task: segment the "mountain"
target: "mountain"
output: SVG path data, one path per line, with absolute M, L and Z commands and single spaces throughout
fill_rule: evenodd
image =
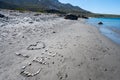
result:
M 0 8 L 11 9 L 22 9 L 34 11 L 44 11 L 51 12 L 49 11 L 55 12 L 53 11 L 57 12 L 70 13 L 91 13 L 88 11 L 84 10 L 77 6 L 73 6 L 70 4 L 64 4 L 60 2 L 57 0 L 0 0 Z
M 14 9 L 19 8 L 19 6 L 12 4 L 6 2 L 0 1 L 0 8 L 5 9 Z

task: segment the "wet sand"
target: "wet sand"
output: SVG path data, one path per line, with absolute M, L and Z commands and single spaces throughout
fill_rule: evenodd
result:
M 83 19 L 80 19 L 76 21 L 68 20 L 63 19 L 63 17 L 58 17 L 57 15 L 49 14 L 42 14 L 42 13 L 36 16 L 37 15 L 34 15 L 39 13 L 31 12 L 20 13 L 16 11 L 1 10 L 0 13 L 4 14 L 10 18 L 6 19 L 1 19 L 0 17 L 0 80 L 119 80 L 120 78 L 120 46 L 115 44 L 110 40 L 101 34 L 100 33 L 98 29 L 85 23 Z

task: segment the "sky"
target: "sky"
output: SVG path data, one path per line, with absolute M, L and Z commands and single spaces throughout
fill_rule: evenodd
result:
M 79 6 L 81 8 L 95 13 L 110 14 L 116 14 L 120 15 L 120 0 L 59 0 L 60 2 L 65 3 L 69 3 L 75 6 Z

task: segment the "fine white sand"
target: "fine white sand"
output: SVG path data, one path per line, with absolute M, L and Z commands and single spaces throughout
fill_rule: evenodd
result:
M 0 80 L 120 80 L 120 46 L 114 43 L 110 40 L 102 35 L 100 33 L 96 28 L 87 24 L 84 23 L 86 22 L 82 19 L 75 21 L 70 20 L 66 20 L 62 17 L 58 17 L 57 15 L 49 14 L 42 14 L 35 16 L 34 17 L 35 12 L 29 12 L 21 13 L 17 11 L 1 10 L 0 13 L 1 13 L 9 17 L 8 19 L 4 19 L 0 18 Z

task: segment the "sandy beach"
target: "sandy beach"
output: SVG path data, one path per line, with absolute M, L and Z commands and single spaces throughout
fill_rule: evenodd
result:
M 45 14 L 41 13 L 41 14 L 34 12 L 26 12 L 22 13 L 17 11 L 3 10 L 1 10 L 0 13 L 5 15 L 8 16 L 8 19 L 0 18 L 0 80 L 120 80 L 120 46 L 116 44 L 101 34 L 97 28 L 88 24 L 86 24 L 84 19 L 74 20 L 66 20 L 62 17 L 60 17 L 55 14 Z

